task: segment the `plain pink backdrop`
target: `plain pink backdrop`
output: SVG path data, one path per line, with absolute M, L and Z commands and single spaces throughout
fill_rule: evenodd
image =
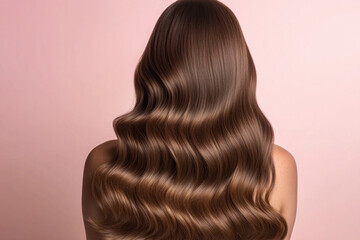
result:
M 0 0 L 0 203 L 0 239 L 85 239 L 81 210 L 82 173 L 85 159 L 91 149 L 102 142 L 115 138 L 112 126 L 112 119 L 132 109 L 134 102 L 133 72 L 156 21 L 162 12 L 172 1 L 110 0 L 106 1 L 44 0 L 23 1 L 17 0 Z M 275 132 L 275 142 L 293 154 L 298 165 L 298 210 L 292 240 L 315 239 L 320 240 L 359 239 L 360 191 L 360 126 L 360 45 L 360 1 L 352 0 L 254 1 L 223 0 L 237 15 L 256 66 L 258 75 L 257 94 L 260 106 L 272 124 Z

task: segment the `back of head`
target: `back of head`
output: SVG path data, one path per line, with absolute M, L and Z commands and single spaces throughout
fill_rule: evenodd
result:
M 241 104 L 248 105 L 255 100 L 256 74 L 254 65 L 238 22 L 233 12 L 220 2 L 208 0 L 180 0 L 169 6 L 161 15 L 157 22 L 144 52 L 135 72 L 135 86 L 137 98 L 136 109 L 153 111 L 154 108 L 167 107 L 175 111 L 183 112 L 214 111 L 220 108 L 224 111 L 233 111 L 238 112 Z M 144 98 L 145 92 L 149 95 Z
M 92 185 L 93 194 L 103 214 L 103 220 L 88 219 L 89 223 L 106 239 L 197 239 L 281 239 L 286 235 L 287 227 L 285 219 L 269 205 L 269 196 L 274 186 L 275 172 L 271 154 L 274 140 L 273 129 L 256 102 L 256 70 L 239 24 L 233 12 L 221 2 L 214 0 L 178 0 L 165 9 L 157 21 L 144 52 L 135 70 L 134 80 L 136 95 L 136 103 L 133 110 L 115 119 L 113 124 L 118 140 L 118 154 L 116 160 L 97 169 Z

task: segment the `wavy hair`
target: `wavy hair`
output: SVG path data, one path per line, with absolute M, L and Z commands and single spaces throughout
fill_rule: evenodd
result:
M 106 240 L 125 239 L 148 239 L 167 240 L 190 239 L 194 240 L 229 239 L 281 239 L 285 237 L 288 229 L 284 218 L 269 204 L 269 196 L 274 187 L 275 171 L 272 156 L 274 137 L 272 126 L 258 106 L 256 98 L 256 69 L 237 19 L 229 8 L 217 0 L 178 0 L 165 9 L 159 18 L 134 73 L 134 83 L 137 102 L 131 111 L 114 119 L 113 125 L 118 141 L 116 159 L 99 166 L 92 180 L 92 194 L 103 214 L 103 220 L 87 219 L 88 223 Z

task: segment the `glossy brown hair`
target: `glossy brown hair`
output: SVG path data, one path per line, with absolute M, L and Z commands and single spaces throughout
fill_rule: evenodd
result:
M 157 21 L 144 52 L 135 70 L 134 79 L 136 103 L 131 111 L 114 119 L 113 126 L 118 139 L 118 153 L 114 161 L 103 164 L 98 168 L 92 181 L 92 194 L 103 214 L 103 220 L 85 219 L 104 239 L 138 239 L 176 240 L 185 239 L 197 240 L 224 239 L 284 239 L 288 229 L 285 219 L 270 205 L 269 198 L 276 177 L 272 156 L 274 137 L 272 126 L 258 106 L 256 98 L 256 69 L 240 26 L 233 12 L 221 2 L 214 0 L 179 0 L 167 7 Z

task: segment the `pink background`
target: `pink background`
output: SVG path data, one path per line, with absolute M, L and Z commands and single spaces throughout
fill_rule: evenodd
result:
M 81 211 L 81 190 L 83 165 L 88 152 L 99 143 L 116 138 L 111 125 L 113 118 L 131 109 L 134 103 L 133 72 L 157 19 L 165 8 L 174 1 L 115 0 L 99 1 L 0 0 L 0 203 L 0 239 L 85 239 Z M 275 133 L 275 142 L 293 154 L 298 165 L 298 210 L 292 240 L 313 239 L 358 239 L 360 234 L 359 224 L 360 142 L 360 66 L 360 2 L 356 0 L 250 1 L 223 0 L 237 15 L 254 60 L 258 75 L 257 93 L 259 104 L 273 125 Z

